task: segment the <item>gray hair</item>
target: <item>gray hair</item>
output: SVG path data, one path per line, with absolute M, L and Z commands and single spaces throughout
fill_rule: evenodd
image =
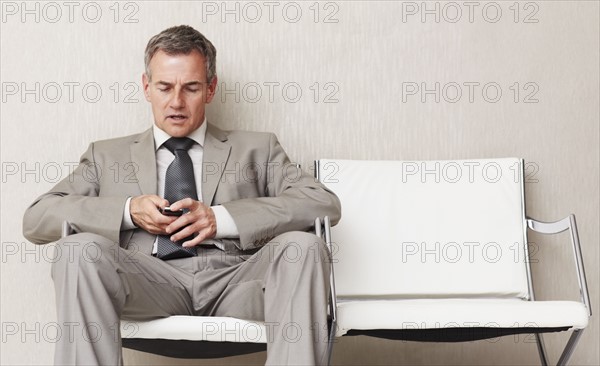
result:
M 206 69 L 207 81 L 210 83 L 216 75 L 216 50 L 213 44 L 203 35 L 192 27 L 185 25 L 180 25 L 169 28 L 152 37 L 146 46 L 144 59 L 146 76 L 151 80 L 151 74 L 149 66 L 152 57 L 160 50 L 170 55 L 188 54 L 195 50 L 204 56 Z

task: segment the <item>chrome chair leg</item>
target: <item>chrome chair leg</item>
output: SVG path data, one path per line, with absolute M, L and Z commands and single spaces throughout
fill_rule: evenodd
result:
M 547 352 L 546 354 L 545 344 L 543 339 L 543 335 L 539 333 L 536 333 L 536 338 L 538 350 L 539 355 L 541 364 L 542 366 L 546 366 L 548 365 Z
M 573 331 L 573 332 L 567 343 L 557 364 L 557 365 L 562 366 L 566 365 L 574 350 L 583 332 L 583 329 L 577 329 Z

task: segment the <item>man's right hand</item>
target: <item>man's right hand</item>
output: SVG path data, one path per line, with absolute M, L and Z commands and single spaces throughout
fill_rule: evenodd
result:
M 132 198 L 130 202 L 130 215 L 135 225 L 147 231 L 152 234 L 161 235 L 167 234 L 165 230 L 168 225 L 177 219 L 177 217 L 163 215 L 159 212 L 159 208 L 168 207 L 170 202 L 156 195 L 140 195 Z

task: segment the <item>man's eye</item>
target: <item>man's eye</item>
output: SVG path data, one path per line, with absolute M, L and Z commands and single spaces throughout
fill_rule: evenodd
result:
M 169 91 L 169 88 L 158 88 L 158 90 L 162 92 L 166 92 Z
M 189 88 L 187 89 L 189 92 L 193 92 L 194 93 L 199 91 L 199 89 L 195 88 Z

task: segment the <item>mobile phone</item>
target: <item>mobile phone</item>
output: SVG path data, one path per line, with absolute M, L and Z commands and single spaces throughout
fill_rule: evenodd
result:
M 172 209 L 168 206 L 164 208 L 159 208 L 160 213 L 167 216 L 180 216 L 183 214 L 183 210 L 181 209 L 176 211 L 170 210 Z

